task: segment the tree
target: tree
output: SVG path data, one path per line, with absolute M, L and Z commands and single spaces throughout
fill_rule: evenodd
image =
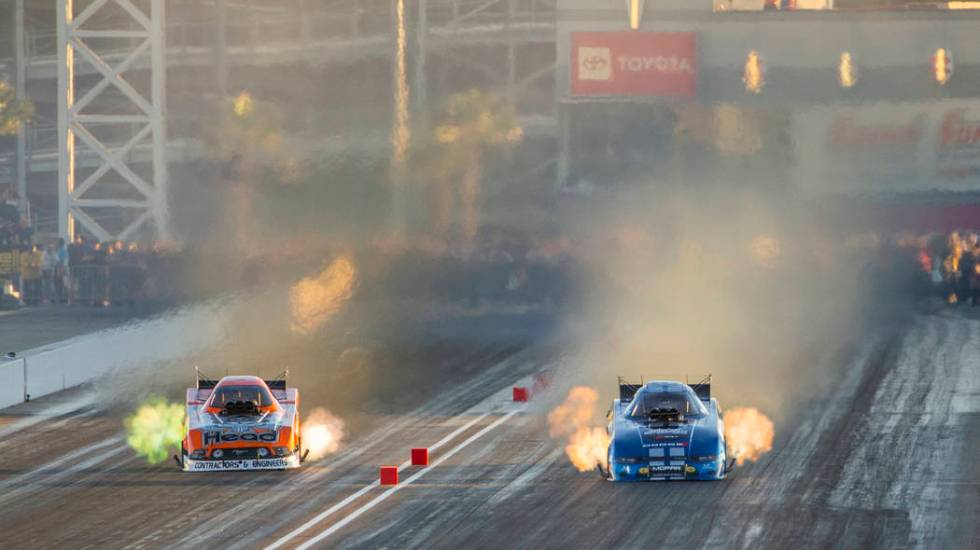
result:
M 220 106 L 219 120 L 204 137 L 211 156 L 220 160 L 249 162 L 253 163 L 270 160 L 277 157 L 282 148 L 282 114 L 275 104 L 254 99 L 249 93 L 243 91 L 236 96 L 225 98 Z
M 493 148 L 518 142 L 523 138 L 523 129 L 518 125 L 514 107 L 495 95 L 475 88 L 465 92 L 451 96 L 443 123 L 435 129 L 434 138 L 439 148 L 435 156 L 439 164 L 435 181 L 438 186 L 434 198 L 433 223 L 437 231 L 448 231 L 454 209 L 457 213 L 463 239 L 469 243 L 475 236 L 479 225 L 478 212 L 479 195 L 482 179 L 485 156 Z M 458 188 L 452 184 L 455 180 L 459 182 Z
M 16 134 L 20 129 L 22 125 L 28 123 L 31 119 L 34 113 L 34 106 L 30 101 L 17 99 L 15 90 L 6 82 L 0 80 L 0 136 Z
M 254 201 L 255 189 L 263 168 L 276 165 L 280 160 L 283 138 L 282 114 L 275 104 L 254 99 L 249 93 L 243 91 L 236 96 L 225 98 L 220 105 L 218 118 L 205 134 L 205 143 L 210 156 L 224 164 L 224 172 L 231 184 L 230 203 L 232 228 L 236 245 L 239 250 L 245 250 L 254 245 L 250 227 L 254 222 Z

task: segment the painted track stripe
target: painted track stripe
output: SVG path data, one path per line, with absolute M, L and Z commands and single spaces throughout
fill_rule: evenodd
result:
M 77 412 L 95 404 L 96 401 L 92 395 L 86 395 L 82 397 L 71 401 L 49 406 L 38 411 L 26 414 L 17 420 L 1 427 L 0 428 L 0 438 L 4 438 L 8 436 L 24 430 L 39 423 L 49 421 L 53 418 L 68 415 L 73 416 Z
M 124 445 L 122 437 L 113 437 L 72 452 L 57 460 L 29 472 L 3 482 L 0 487 L 10 487 L 0 498 L 0 503 L 5 502 L 14 497 L 30 491 L 34 487 L 35 483 L 20 486 L 16 485 L 34 476 L 102 448 L 115 445 L 115 447 L 105 452 L 74 464 L 64 470 L 56 471 L 44 478 L 44 483 L 64 478 L 100 463 L 128 449 L 128 446 Z
M 375 487 L 380 485 L 380 480 L 375 481 L 330 507 L 303 524 L 266 547 L 266 550 L 275 550 L 346 506 Z M 484 413 L 472 419 L 429 447 L 430 451 L 438 449 L 489 415 L 489 413 Z M 405 461 L 398 467 L 400 471 L 409 466 L 411 461 Z
M 116 436 L 75 450 L 55 460 L 10 479 L 0 481 L 0 488 L 15 486 L 20 482 L 45 471 L 55 468 L 65 463 L 110 445 L 117 444 L 122 442 L 122 437 Z
M 441 456 L 429 466 L 419 471 L 401 483 L 392 487 L 364 505 L 354 511 L 330 527 L 298 546 L 296 550 L 305 550 L 319 543 L 363 514 L 376 506 L 402 488 L 411 484 L 436 467 L 484 435 L 514 416 L 521 409 L 516 409 L 501 417 Z

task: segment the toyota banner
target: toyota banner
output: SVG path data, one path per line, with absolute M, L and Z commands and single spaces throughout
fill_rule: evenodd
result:
M 694 97 L 697 92 L 697 45 L 695 33 L 607 32 L 574 32 L 571 38 L 571 95 L 579 96 Z

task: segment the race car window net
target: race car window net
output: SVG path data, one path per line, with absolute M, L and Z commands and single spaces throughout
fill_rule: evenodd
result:
M 254 385 L 247 386 L 227 386 L 216 389 L 210 401 L 210 407 L 216 407 L 224 409 L 229 403 L 235 402 L 239 403 L 248 402 L 254 403 L 256 407 L 267 407 L 276 403 L 272 396 L 265 387 Z
M 640 391 L 637 395 L 627 413 L 629 417 L 635 420 L 645 420 L 650 419 L 652 415 L 660 415 L 667 416 L 667 412 L 672 410 L 682 417 L 693 416 L 698 416 L 706 413 L 705 409 L 693 391 L 685 392 L 666 392 Z

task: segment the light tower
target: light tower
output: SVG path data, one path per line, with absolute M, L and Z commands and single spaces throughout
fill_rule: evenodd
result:
M 166 110 L 165 91 L 164 0 L 88 0 L 79 13 L 75 14 L 75 0 L 58 0 L 58 158 L 59 234 L 66 239 L 73 239 L 76 223 L 100 240 L 127 239 L 133 237 L 147 224 L 152 224 L 158 237 L 169 238 L 167 207 Z M 98 76 L 94 84 L 88 81 L 80 97 L 76 97 L 76 67 L 81 63 L 91 64 Z M 149 72 L 149 81 L 143 92 L 124 78 L 123 73 L 137 65 Z M 77 172 L 76 156 L 80 153 L 77 145 L 83 145 L 96 160 L 94 171 Z

